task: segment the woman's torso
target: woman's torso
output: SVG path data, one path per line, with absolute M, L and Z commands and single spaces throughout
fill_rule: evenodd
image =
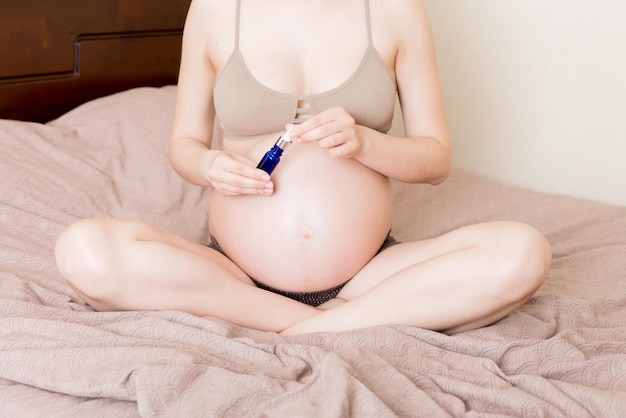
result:
M 340 105 L 352 114 L 364 115 L 356 122 L 381 130 L 387 130 L 395 98 L 393 75 L 394 44 L 389 38 L 381 37 L 378 44 L 372 42 L 365 0 L 338 2 L 323 1 L 299 4 L 292 10 L 282 10 L 290 4 L 283 0 L 261 2 L 243 0 L 231 24 L 225 24 L 223 30 L 233 30 L 232 42 L 209 47 L 209 55 L 218 75 L 215 91 L 217 116 L 226 119 L 223 149 L 240 153 L 256 161 L 274 144 L 281 127 L 331 106 Z M 247 196 L 227 197 L 214 192 L 210 208 L 210 229 L 226 253 L 250 276 L 270 286 L 289 291 L 311 291 L 329 288 L 348 280 L 369 261 L 383 241 L 391 225 L 392 198 L 387 178 L 354 160 L 333 158 L 315 144 L 293 144 L 285 152 L 281 162 L 272 175 L 276 192 L 271 196 Z M 229 91 L 238 95 L 237 86 L 247 83 L 257 92 L 248 97 L 249 89 L 244 90 L 239 101 L 219 99 Z M 275 95 L 285 103 L 287 110 L 268 107 Z M 364 83 L 378 86 L 382 91 L 372 88 L 364 89 Z M 378 27 L 373 13 L 373 32 Z

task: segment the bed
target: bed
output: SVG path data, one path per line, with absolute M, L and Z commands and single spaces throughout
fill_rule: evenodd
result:
M 457 170 L 439 187 L 393 183 L 396 205 L 393 234 L 402 241 L 430 237 L 470 223 L 505 219 L 531 223 L 546 235 L 555 252 L 548 281 L 529 302 L 492 326 L 452 336 L 408 326 L 390 325 L 337 334 L 326 333 L 289 337 L 260 332 L 176 311 L 142 312 L 96 312 L 83 302 L 60 277 L 53 258 L 54 242 L 66 226 L 81 218 L 97 216 L 144 219 L 196 241 L 208 242 L 206 209 L 212 192 L 184 182 L 168 165 L 166 151 L 174 104 L 181 31 L 189 0 L 62 1 L 24 0 L 0 5 L 0 62 L 0 417 L 310 416 L 417 417 L 507 416 L 524 417 L 626 417 L 626 207 L 535 192 L 488 181 Z M 9 65 L 6 57 L 19 57 Z

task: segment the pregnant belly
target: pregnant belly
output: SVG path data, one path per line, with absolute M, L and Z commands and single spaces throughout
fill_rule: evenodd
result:
M 350 279 L 376 254 L 391 226 L 392 210 L 392 194 L 387 178 L 353 160 L 332 158 L 315 144 L 295 144 L 288 150 L 272 175 L 276 190 L 272 196 L 245 196 L 229 197 L 213 193 L 209 211 L 210 230 L 230 258 L 251 277 L 269 286 L 287 291 L 302 292 L 322 290 L 333 287 Z

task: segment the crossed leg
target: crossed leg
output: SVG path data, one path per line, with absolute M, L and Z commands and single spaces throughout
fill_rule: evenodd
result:
M 404 324 L 453 333 L 488 325 L 502 318 L 527 301 L 544 281 L 550 268 L 551 250 L 546 240 L 539 232 L 527 225 L 513 222 L 495 222 L 464 227 L 436 238 L 396 245 L 380 253 L 349 282 L 338 295 L 339 301 L 332 301 L 324 312 L 306 319 L 284 330 L 282 334 L 296 334 L 320 331 L 342 331 L 384 324 Z
M 160 228 L 142 222 L 105 219 L 91 219 L 76 223 L 61 235 L 56 246 L 57 265 L 62 274 L 80 296 L 97 310 L 181 310 L 200 316 L 214 316 L 239 325 L 261 330 L 295 334 L 322 331 L 341 331 L 383 324 L 398 323 L 451 332 L 483 326 L 501 318 L 526 301 L 544 281 L 548 271 L 551 257 L 549 246 L 539 233 L 526 225 L 513 223 L 491 223 L 465 227 L 437 238 L 397 245 L 382 252 L 363 268 L 341 291 L 338 298 L 320 309 L 256 288 L 246 274 L 227 258 L 212 249 L 186 240 Z
M 243 271 L 225 256 L 205 246 L 191 242 L 159 227 L 138 221 L 106 219 L 86 219 L 71 225 L 58 239 L 55 249 L 57 265 L 62 275 L 80 297 L 98 311 L 133 310 L 180 310 L 199 316 L 213 316 L 246 327 L 267 331 L 281 331 L 295 322 L 318 313 L 318 309 L 257 288 Z

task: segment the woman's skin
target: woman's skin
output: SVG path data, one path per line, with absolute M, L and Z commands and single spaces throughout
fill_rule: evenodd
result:
M 200 316 L 215 317 L 246 327 L 289 334 L 328 331 L 343 331 L 385 324 L 404 324 L 452 333 L 488 325 L 525 303 L 546 279 L 551 259 L 550 247 L 540 233 L 525 223 L 499 222 L 467 226 L 438 237 L 396 245 L 376 254 L 392 224 L 392 196 L 388 178 L 406 182 L 438 184 L 448 176 L 451 164 L 450 143 L 430 29 L 421 0 L 370 1 L 373 44 L 397 84 L 406 137 L 394 137 L 360 125 L 341 107 L 332 107 L 295 126 L 285 122 L 295 143 L 287 150 L 271 178 L 255 165 L 283 131 L 244 139 L 224 137 L 222 150 L 211 149 L 215 115 L 213 92 L 215 82 L 233 52 L 235 33 L 235 1 L 193 0 L 187 19 L 170 152 L 171 165 L 189 182 L 214 189 L 209 210 L 210 230 L 229 257 L 152 225 L 132 220 L 92 219 L 76 222 L 60 237 L 55 250 L 59 269 L 79 295 L 97 310 L 147 310 L 178 309 Z M 239 45 L 251 74 L 264 86 L 285 93 L 308 96 L 330 90 L 344 83 L 354 73 L 368 45 L 363 0 L 294 2 L 290 0 L 242 0 Z M 335 299 L 315 308 L 255 287 L 250 277 L 272 287 L 296 293 L 328 289 L 350 280 Z

